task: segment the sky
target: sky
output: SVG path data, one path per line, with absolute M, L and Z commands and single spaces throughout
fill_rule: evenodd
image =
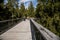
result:
M 19 3 L 19 7 L 21 3 L 24 3 L 25 8 L 29 8 L 28 7 L 30 3 L 30 1 L 32 1 L 34 7 L 36 8 L 37 2 L 37 0 L 20 0 L 18 1 Z M 7 0 L 4 1 L 6 5 L 7 1 Z
M 32 1 L 34 7 L 36 7 L 37 3 L 37 0 L 21 0 L 19 2 L 19 4 L 24 3 L 25 7 L 25 8 L 29 8 L 28 7 L 30 3 L 30 1 Z

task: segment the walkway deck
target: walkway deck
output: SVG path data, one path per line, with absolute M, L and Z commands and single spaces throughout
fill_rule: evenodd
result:
M 25 20 L 27 21 L 23 21 L 18 24 L 14 27 L 9 30 L 1 35 L 0 34 L 1 40 L 32 40 L 31 33 L 30 24 L 29 20 Z

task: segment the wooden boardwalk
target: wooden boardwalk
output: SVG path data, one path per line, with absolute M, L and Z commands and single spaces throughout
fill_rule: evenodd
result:
M 23 21 L 18 24 L 12 28 L 10 29 L 6 32 L 1 35 L 0 36 L 0 40 L 32 40 L 31 31 L 30 27 L 30 23 L 29 20 L 25 20 L 27 21 Z

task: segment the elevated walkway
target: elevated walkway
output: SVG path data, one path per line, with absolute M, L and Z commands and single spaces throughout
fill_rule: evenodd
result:
M 32 40 L 31 33 L 30 24 L 29 20 L 24 20 L 26 21 L 23 21 L 18 24 L 6 32 L 1 35 L 0 36 L 0 40 Z
M 53 33 L 49 30 L 44 27 L 36 22 L 35 21 L 34 19 L 29 19 L 31 20 L 26 19 L 26 20 L 21 22 L 10 29 L 4 33 L 0 35 L 0 40 L 60 40 L 60 37 L 59 37 Z

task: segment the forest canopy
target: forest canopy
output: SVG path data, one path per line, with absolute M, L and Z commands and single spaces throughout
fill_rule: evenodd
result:
M 4 6 L 4 0 L 0 0 L 0 21 L 5 20 L 14 19 L 19 18 L 23 18 L 25 15 L 26 18 L 29 17 L 33 18 L 31 17 L 35 18 L 39 18 L 39 20 L 37 20 L 37 22 L 44 26 L 44 27 L 48 29 L 57 35 L 60 36 L 60 0 L 37 0 L 37 4 L 36 8 L 34 7 L 32 1 L 30 1 L 30 3 L 28 7 L 29 8 L 25 8 L 25 7 L 24 3 L 21 3 L 20 8 L 18 4 L 19 4 L 18 1 L 20 0 L 7 0 L 7 2 Z

